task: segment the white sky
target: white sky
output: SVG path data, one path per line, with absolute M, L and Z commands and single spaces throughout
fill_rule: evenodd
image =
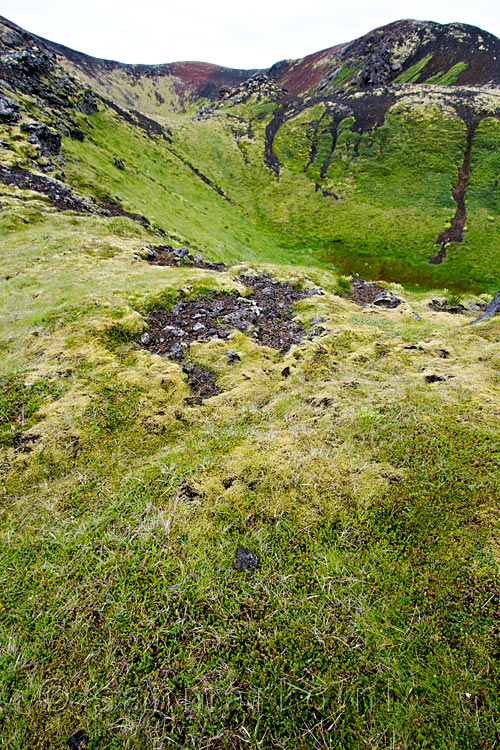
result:
M 403 18 L 416 18 L 444 23 L 459 21 L 478 26 L 500 37 L 500 2 L 491 0 L 450 0 L 432 1 L 358 0 L 354 2 L 334 0 L 250 0 L 243 2 L 236 0 L 111 0 L 88 0 L 78 3 L 67 0 L 3 0 L 0 14 L 33 33 L 90 55 L 130 63 L 159 63 L 183 60 L 198 60 L 239 68 L 264 68 L 284 58 L 297 58 L 341 42 L 350 41 L 376 27 Z

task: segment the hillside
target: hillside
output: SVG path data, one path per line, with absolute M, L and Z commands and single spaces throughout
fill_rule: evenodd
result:
M 0 473 L 1 477 L 0 734 L 8 748 L 295 748 L 492 749 L 498 741 L 500 620 L 499 439 L 500 316 L 475 322 L 500 287 L 500 41 L 485 31 L 464 25 L 401 20 L 353 41 L 263 70 L 238 71 L 198 62 L 140 66 L 91 58 L 0 20 L 0 348 Z

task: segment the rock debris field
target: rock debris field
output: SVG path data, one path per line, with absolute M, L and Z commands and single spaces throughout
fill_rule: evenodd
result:
M 242 273 L 238 280 L 253 291 L 251 296 L 243 297 L 234 292 L 229 294 L 214 292 L 209 296 L 178 301 L 171 309 L 159 308 L 148 316 L 149 331 L 141 336 L 139 346 L 153 352 L 182 362 L 187 353 L 190 342 L 215 339 L 227 339 L 233 329 L 244 332 L 260 344 L 286 353 L 293 344 L 299 344 L 306 336 L 317 335 L 324 329 L 316 328 L 310 333 L 293 320 L 293 304 L 307 297 L 324 293 L 322 289 L 297 290 L 290 282 L 276 280 L 265 273 L 253 276 Z M 182 367 L 188 378 L 192 391 L 196 394 L 195 402 L 219 392 L 211 373 L 191 364 L 186 364 Z M 228 348 L 228 357 L 231 361 L 239 357 Z

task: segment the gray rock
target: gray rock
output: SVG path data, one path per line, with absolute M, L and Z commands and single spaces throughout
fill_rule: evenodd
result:
M 253 553 L 244 547 L 240 545 L 237 549 L 235 558 L 234 563 L 234 567 L 239 571 L 251 571 L 255 570 L 258 566 L 260 561 L 258 557 Z
M 123 162 L 120 158 L 116 157 L 114 159 L 114 164 L 118 169 L 123 170 L 125 169 Z
M 70 137 L 71 133 L 70 129 L 68 128 L 64 122 L 59 122 L 57 125 L 58 130 L 66 137 Z
M 83 730 L 79 730 L 68 738 L 68 743 L 69 747 L 73 750 L 86 750 L 88 746 L 89 739 Z
M 181 337 L 183 336 L 183 332 L 180 328 L 173 326 L 168 325 L 163 328 L 164 333 L 172 335 L 172 336 Z
M 193 262 L 198 263 L 199 263 L 203 262 L 203 258 L 202 255 L 198 254 L 194 254 L 192 257 Z
M 46 125 L 38 122 L 32 123 L 21 123 L 21 131 L 29 134 L 28 142 L 38 144 L 42 155 L 58 155 L 60 152 L 62 138 L 60 133 L 52 130 Z
M 146 332 L 142 334 L 140 338 L 140 342 L 144 345 L 148 345 L 152 342 L 152 337 L 150 333 Z
M 176 360 L 180 360 L 182 358 L 183 352 L 183 348 L 181 344 L 177 342 L 175 342 L 171 348 L 170 351 L 170 357 Z
M 87 89 L 83 94 L 78 106 L 79 110 L 86 115 L 90 115 L 96 113 L 98 109 L 97 103 L 94 94 L 91 89 Z
M 172 253 L 176 258 L 181 259 L 185 258 L 189 255 L 189 251 L 187 247 L 182 247 L 180 248 L 176 248 L 172 249 Z
M 13 100 L 8 97 L 0 96 L 0 121 L 9 124 L 14 124 L 20 120 L 19 109 L 19 105 Z
M 311 322 L 313 326 L 327 321 L 327 318 L 323 317 L 313 317 Z
M 205 329 L 206 328 L 204 324 L 200 322 L 197 322 L 192 328 L 193 332 L 197 332 Z
M 493 317 L 500 312 L 500 291 L 496 293 L 492 301 L 488 303 L 483 313 L 477 318 L 471 322 L 471 325 Z
M 421 321 L 422 319 L 420 315 L 418 313 L 414 312 L 412 313 L 417 321 Z
M 377 306 L 386 307 L 392 309 L 398 306 L 402 302 L 392 291 L 386 290 L 378 294 L 374 299 L 373 304 Z
M 242 359 L 241 358 L 233 349 L 231 349 L 226 352 L 226 355 L 230 362 L 238 361 Z

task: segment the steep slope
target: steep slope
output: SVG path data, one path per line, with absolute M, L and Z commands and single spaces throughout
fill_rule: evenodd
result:
M 159 65 L 129 65 L 118 62 L 98 59 L 41 38 L 22 29 L 0 15 L 0 40 L 12 50 L 41 50 L 55 57 L 57 61 L 71 76 L 76 77 L 100 95 L 111 100 L 121 107 L 140 110 L 152 114 L 168 114 L 174 111 L 188 109 L 199 100 L 217 98 L 221 87 L 233 87 L 260 71 L 256 70 L 238 70 L 200 62 L 182 62 Z
M 472 27 L 415 22 L 397 22 L 353 42 L 253 76 L 235 88 L 224 88 L 218 99 L 199 109 L 197 121 L 174 112 L 182 105 L 192 106 L 208 79 L 189 89 L 186 79 L 173 98 L 157 101 L 157 78 L 129 67 L 88 59 L 70 51 L 54 53 L 54 46 L 5 23 L 0 71 L 6 93 L 19 94 L 14 115 L 3 115 L 4 163 L 20 168 L 37 168 L 63 177 L 57 159 L 65 160 L 63 180 L 89 198 L 99 195 L 101 203 L 138 215 L 195 245 L 223 249 L 233 258 L 256 251 L 259 256 L 299 258 L 310 252 L 317 262 L 332 262 L 347 272 L 359 271 L 375 278 L 492 292 L 499 283 L 496 163 L 499 159 L 494 135 L 500 106 L 496 81 L 498 40 Z M 62 135 L 61 157 L 52 158 L 49 146 L 35 148 L 41 123 Z M 129 167 L 122 173 L 111 167 L 110 147 Z M 330 71 L 350 64 L 357 72 L 348 79 Z M 381 60 L 392 61 L 384 74 L 371 75 Z M 193 209 L 201 216 L 210 216 L 210 222 L 191 222 Z M 87 85 L 90 80 L 105 95 L 99 100 Z M 111 77 L 118 71 L 125 76 L 116 90 Z M 140 101 L 147 115 L 126 103 Z M 457 68 L 460 56 L 468 59 L 468 68 Z M 149 113 L 159 106 L 169 116 Z M 465 75 L 473 86 L 457 85 Z M 400 83 L 374 84 L 393 78 Z M 432 78 L 433 84 L 412 82 Z

